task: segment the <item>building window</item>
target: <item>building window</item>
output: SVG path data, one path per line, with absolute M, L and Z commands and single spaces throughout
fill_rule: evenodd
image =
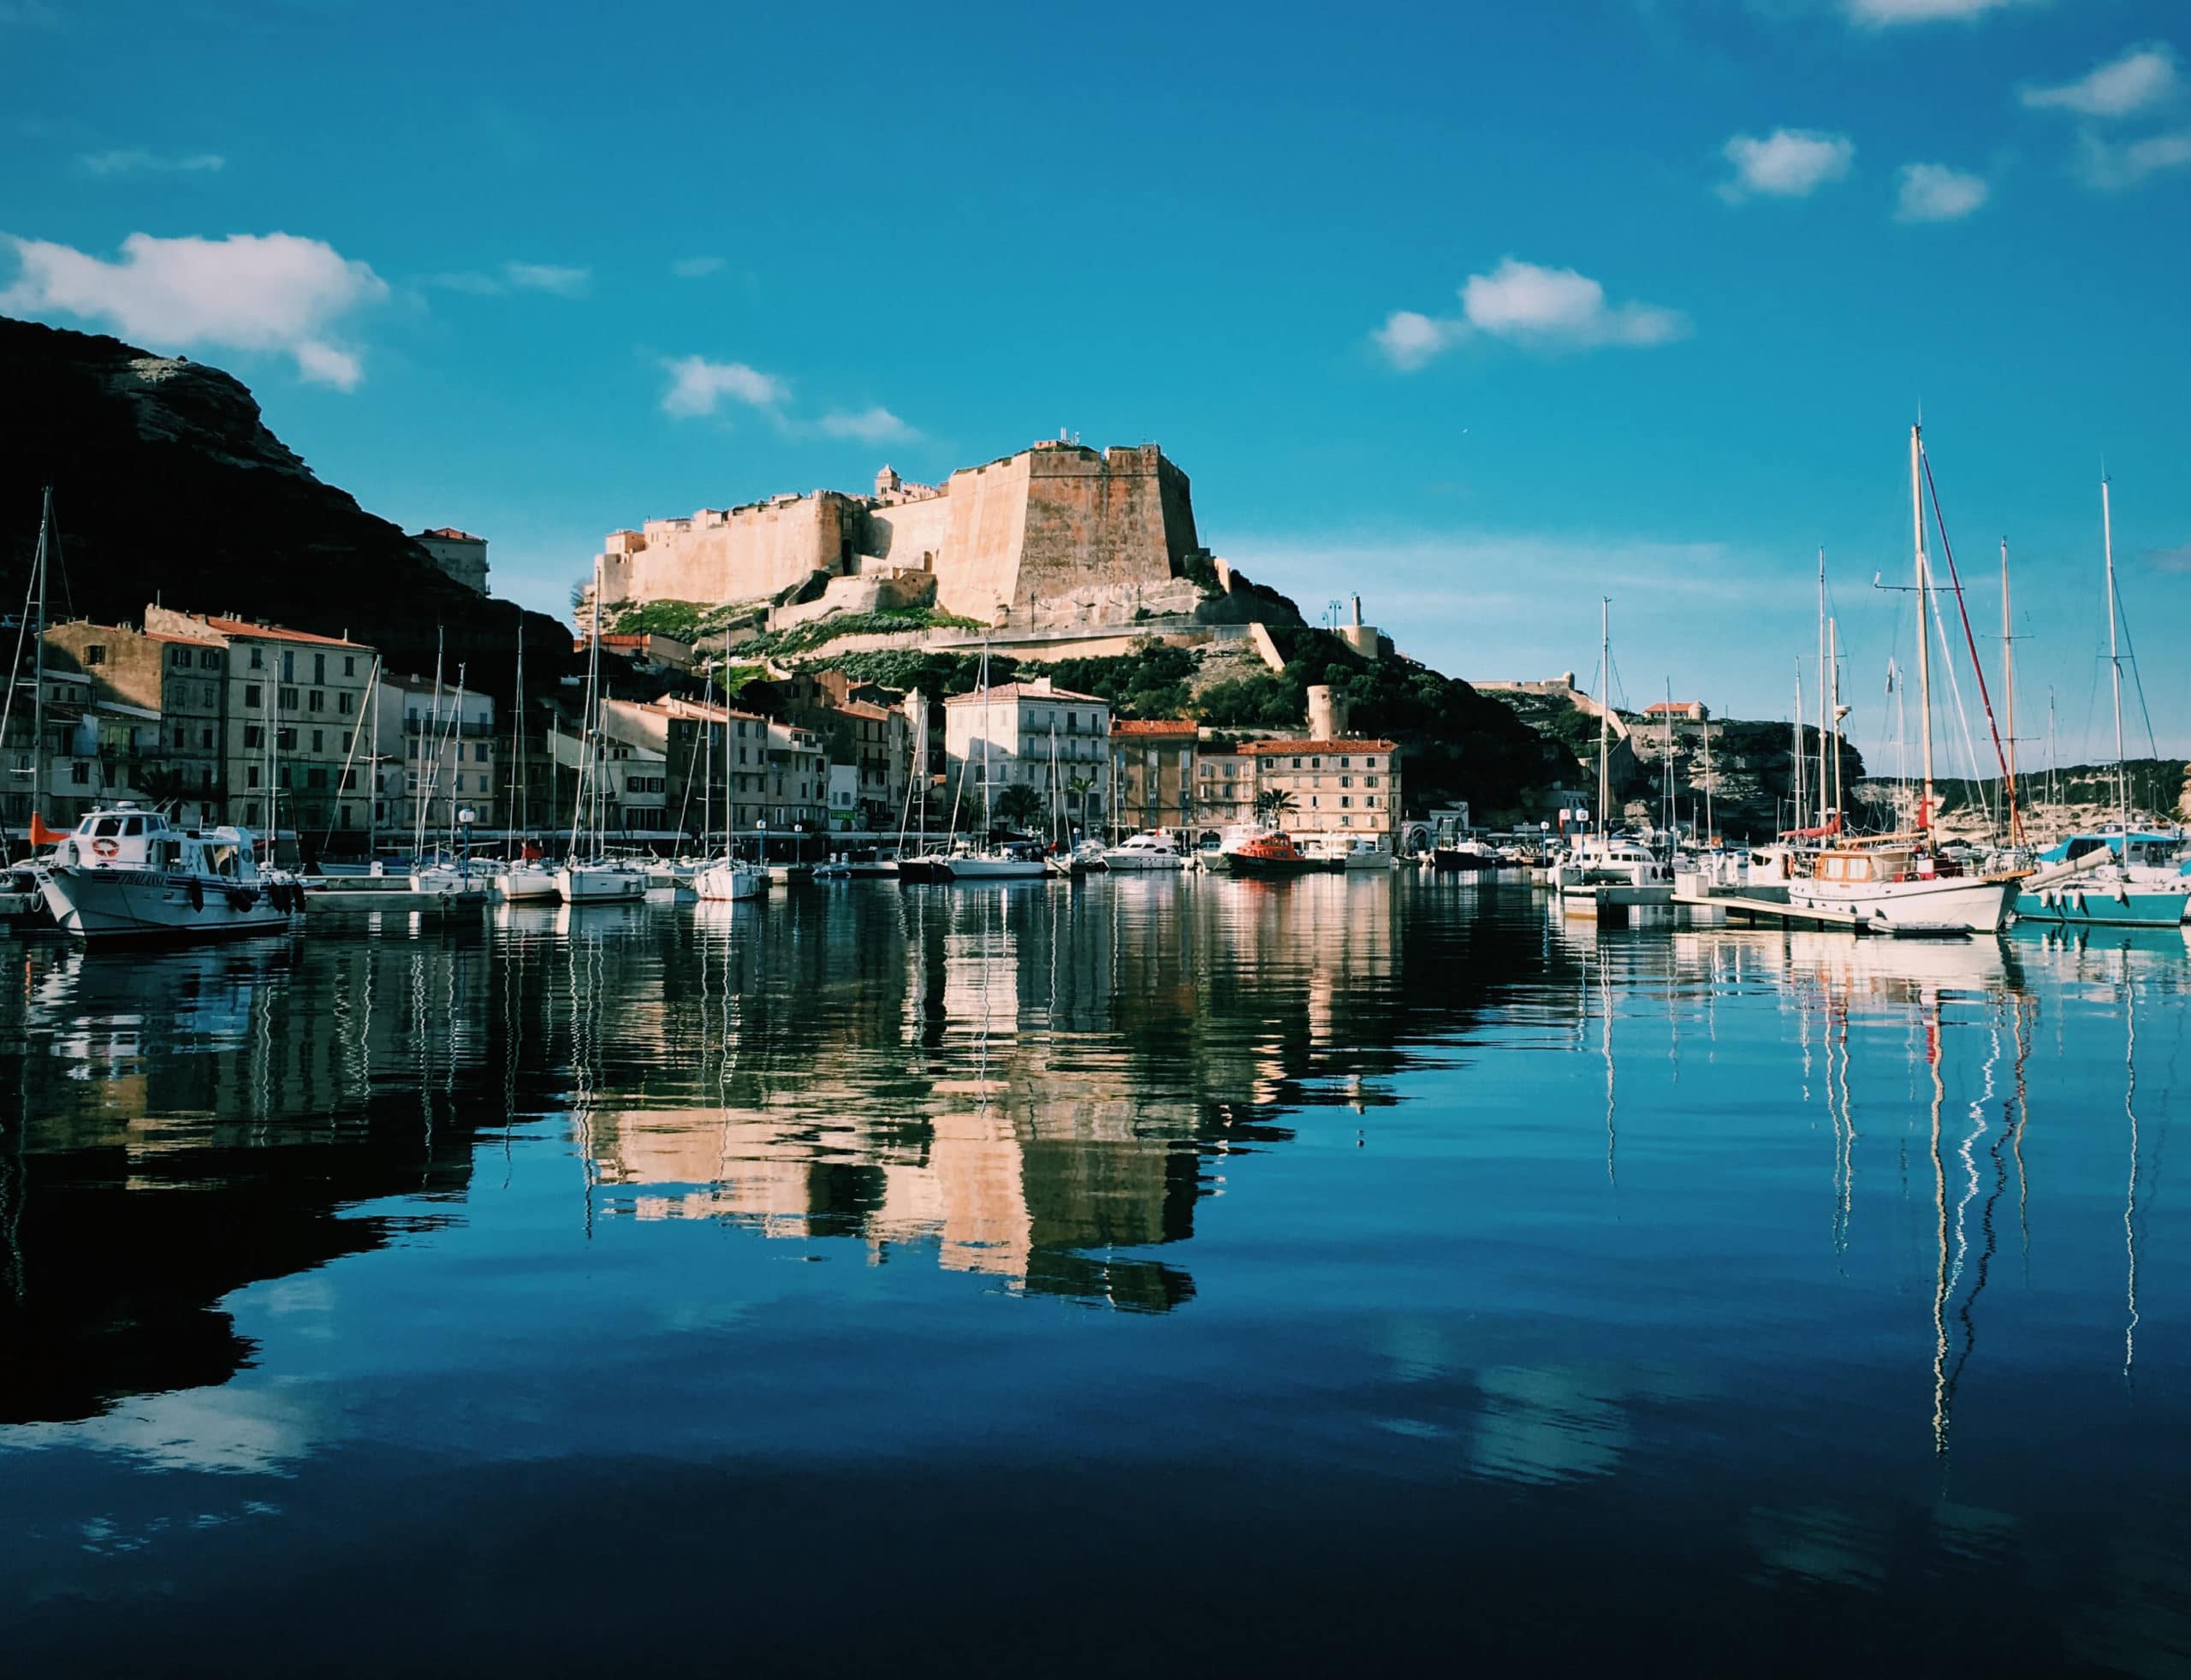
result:
M 475 744 L 474 757 L 475 762 L 484 763 L 488 761 L 490 757 L 489 745 L 484 741 Z
M 324 711 L 324 692 L 318 689 L 312 689 L 307 695 L 307 711 L 317 713 Z
M 248 668 L 259 669 L 263 668 L 262 649 L 255 645 L 249 648 Z
M 298 689 L 291 686 L 283 686 L 278 691 L 277 702 L 280 708 L 286 710 L 294 710 L 298 705 Z
M 222 659 L 219 650 L 211 649 L 200 650 L 199 657 L 199 668 L 216 671 L 221 668 Z
M 1376 796 L 1371 795 L 1365 798 L 1365 804 L 1370 807 L 1375 807 L 1377 803 Z
M 326 659 L 324 654 L 315 653 L 314 657 L 314 674 L 312 681 L 317 684 L 325 683 Z
M 281 656 L 280 665 L 281 680 L 285 683 L 294 682 L 295 679 L 295 658 L 294 650 L 283 650 Z
M 1300 769 L 1303 766 L 1303 761 L 1301 757 L 1296 757 L 1291 761 L 1292 768 L 1297 770 Z
M 177 726 L 175 731 L 175 745 L 177 750 L 184 749 L 187 745 L 187 731 L 182 726 Z
M 210 728 L 203 728 L 200 732 L 200 741 L 201 750 L 211 751 L 214 745 L 214 731 Z
M 260 784 L 260 768 L 255 765 L 246 767 L 246 787 L 252 788 L 257 788 Z
M 106 658 L 106 649 L 104 644 L 90 644 L 85 648 L 85 662 L 87 667 L 104 664 Z
M 293 728 L 279 728 L 276 733 L 276 745 L 278 749 L 284 751 L 294 751 L 297 744 L 297 732 Z
M 344 656 L 343 674 L 346 676 L 355 676 L 355 656 Z
M 190 662 L 189 649 L 179 646 L 175 646 L 169 649 L 169 662 L 171 666 L 185 668 L 188 668 Z
M 263 689 L 260 684 L 247 684 L 244 690 L 244 703 L 246 708 L 258 709 L 263 705 Z
M 262 726 L 246 725 L 244 730 L 244 745 L 246 750 L 255 751 L 263 748 L 264 730 Z
M 89 764 L 84 762 L 79 761 L 71 764 L 71 782 L 77 785 L 87 785 L 89 781 Z
M 1339 798 L 1339 804 L 1342 808 L 1351 807 L 1351 796 L 1342 795 Z
M 324 767 L 314 766 L 307 769 L 306 785 L 309 789 L 324 791 L 327 785 L 327 773 Z
M 348 715 L 353 711 L 355 697 L 348 692 L 342 692 L 337 695 L 337 711 L 342 715 Z

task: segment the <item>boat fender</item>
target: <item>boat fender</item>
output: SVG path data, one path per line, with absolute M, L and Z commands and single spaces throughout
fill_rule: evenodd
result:
M 193 911 L 201 911 L 204 907 L 204 891 L 202 883 L 193 876 L 187 884 L 187 899 Z
M 2078 914 L 2085 913 L 2085 898 L 2082 893 L 2075 893 L 2067 896 L 2066 901 L 2070 910 Z
M 239 887 L 228 889 L 228 898 L 232 907 L 238 911 L 245 911 L 252 908 L 257 901 L 258 894 L 246 888 Z

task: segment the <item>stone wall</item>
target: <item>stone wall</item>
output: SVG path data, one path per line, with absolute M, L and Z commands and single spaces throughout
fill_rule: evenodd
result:
M 603 605 L 663 599 L 720 603 L 770 596 L 820 571 L 839 577 L 880 567 L 933 572 L 939 608 L 984 620 L 1037 602 L 1078 601 L 1077 611 L 1137 610 L 1137 589 L 1161 589 L 1179 577 L 1196 544 L 1188 478 L 1152 444 L 1099 450 L 1049 442 L 999 460 L 955 472 L 935 495 L 857 496 L 827 490 L 730 510 L 703 510 L 690 519 L 650 520 L 638 531 L 612 532 L 599 559 Z

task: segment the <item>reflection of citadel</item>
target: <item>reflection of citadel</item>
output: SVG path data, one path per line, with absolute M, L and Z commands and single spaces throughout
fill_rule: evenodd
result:
M 1406 900 L 1387 884 L 1325 878 L 1199 893 L 1173 879 L 1115 882 L 1098 892 L 807 893 L 755 907 L 508 914 L 496 931 L 389 921 L 379 934 L 108 959 L 45 944 L 17 947 L 14 980 L 0 999 L 0 1422 L 91 1416 L 123 1395 L 224 1382 L 252 1352 L 220 1302 L 235 1290 L 380 1246 L 408 1221 L 491 1194 L 508 1172 L 502 1151 L 567 1131 L 586 1168 L 573 1176 L 574 1238 L 581 1218 L 721 1217 L 776 1238 L 858 1237 L 879 1259 L 906 1247 L 1018 1289 L 1162 1311 L 1194 1293 L 1177 1255 L 1226 1158 L 1285 1141 L 1279 1111 L 1381 1104 L 1412 1013 L 1445 1024 L 1482 994 L 1464 980 L 1410 996 L 1396 957 Z M 424 1195 L 427 1208 L 353 1214 L 356 1204 Z
M 1322 900 L 1350 887 L 1339 878 L 1276 891 L 1192 894 L 1171 880 L 1126 882 L 1104 895 L 999 893 L 877 896 L 896 935 L 897 972 L 864 979 L 860 1014 L 815 1018 L 836 1044 L 788 1077 L 766 1048 L 769 1024 L 723 1012 L 728 1035 L 701 1052 L 691 1083 L 721 1087 L 719 1101 L 630 1107 L 607 1100 L 588 1124 L 606 1211 L 649 1219 L 724 1217 L 781 1238 L 858 1236 L 882 1258 L 893 1246 L 932 1244 L 944 1268 L 991 1275 L 1032 1290 L 1162 1310 L 1193 1292 L 1177 1265 L 1137 1252 L 1190 1238 L 1207 1157 L 1286 1136 L 1258 1119 L 1270 1104 L 1317 1100 L 1298 1084 L 1308 1061 L 1346 1042 L 1375 1042 L 1343 1019 L 1350 995 L 1374 1001 L 1392 993 L 1393 900 L 1388 891 L 1353 884 L 1348 917 Z M 876 929 L 842 926 L 807 942 L 816 953 L 877 944 Z M 859 901 L 840 899 L 830 909 L 858 921 Z M 1342 1094 L 1375 1101 L 1353 1073 Z

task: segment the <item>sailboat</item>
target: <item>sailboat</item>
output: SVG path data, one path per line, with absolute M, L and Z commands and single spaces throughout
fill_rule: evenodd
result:
M 1817 854 L 1810 876 L 1789 882 L 1790 903 L 1799 908 L 1826 910 L 1863 917 L 1885 932 L 1996 932 L 2004 925 L 2017 884 L 2014 874 L 1973 875 L 1936 849 L 1933 828 L 1935 811 L 1930 675 L 1931 588 L 1922 500 L 1923 456 L 1921 426 L 1912 424 L 1909 446 L 1917 617 L 1923 785 L 1917 832 L 1864 839 L 1840 838 Z
M 2191 898 L 2191 884 L 2172 857 L 2181 842 L 2177 836 L 2135 832 L 2129 819 L 2123 718 L 2122 666 L 2112 549 L 2110 485 L 2104 476 L 2101 482 L 2104 556 L 2116 745 L 2117 816 L 2115 823 L 2097 832 L 2072 834 L 2039 855 L 2040 870 L 2022 882 L 2014 906 L 2018 920 L 2064 925 L 2173 928 L 2183 920 Z
M 1673 889 L 1671 871 L 1657 853 L 1634 840 L 1613 834 L 1608 828 L 1607 810 L 1611 795 L 1610 760 L 1611 698 L 1609 598 L 1601 599 L 1600 724 L 1599 745 L 1596 823 L 1593 832 L 1577 838 L 1571 850 L 1551 869 L 1551 884 L 1559 897 L 1590 900 L 1599 905 L 1636 905 L 1671 903 Z
M 563 867 L 556 872 L 557 890 L 565 903 L 573 905 L 643 899 L 646 886 L 646 874 L 621 861 L 608 858 L 603 848 L 601 811 L 603 798 L 602 701 L 600 690 L 601 599 L 600 565 L 597 561 L 585 698 L 585 718 L 568 854 Z
M 508 802 L 506 827 L 517 842 L 499 883 L 502 897 L 508 902 L 545 901 L 561 897 L 555 872 L 545 866 L 538 846 L 525 829 L 529 813 L 525 726 L 524 642 L 521 631 L 518 640 L 512 745 L 514 793 Z
M 982 757 L 983 828 L 988 843 L 978 852 L 950 856 L 941 864 L 944 876 L 953 882 L 1044 878 L 1049 871 L 1039 846 L 1030 842 L 999 843 L 995 840 L 989 769 L 989 713 L 994 702 L 990 696 L 989 640 L 985 635 L 979 677 L 983 710 Z
M 729 795 L 729 776 L 726 772 L 723 798 L 722 853 L 721 858 L 694 871 L 691 883 L 699 899 L 713 902 L 747 900 L 765 896 L 773 880 L 763 863 L 746 863 L 735 856 L 732 831 L 733 805 Z M 700 721 L 707 747 L 710 788 L 713 771 L 715 720 L 710 715 Z M 724 641 L 725 660 L 728 659 L 730 631 L 726 627 Z M 727 766 L 728 731 L 725 728 L 725 760 Z

